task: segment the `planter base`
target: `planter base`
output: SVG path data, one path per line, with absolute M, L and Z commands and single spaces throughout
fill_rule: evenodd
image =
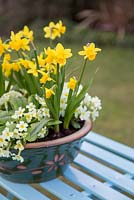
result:
M 24 149 L 22 153 L 22 157 L 24 158 L 24 162 L 22 163 L 17 162 L 19 161 L 14 161 L 10 158 L 2 158 L 0 162 L 0 168 L 1 176 L 6 179 L 14 182 L 25 183 L 35 183 L 47 181 L 55 178 L 61 175 L 62 175 L 63 170 L 65 170 L 68 164 L 72 162 L 77 155 L 82 142 L 82 138 L 90 131 L 92 126 L 89 122 L 84 124 L 83 128 L 71 135 L 54 141 L 51 141 L 39 143 L 33 143 L 26 145 L 26 148 Z M 55 146 L 54 144 L 52 145 L 55 141 Z

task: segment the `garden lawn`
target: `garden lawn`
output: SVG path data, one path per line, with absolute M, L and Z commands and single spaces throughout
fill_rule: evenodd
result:
M 102 101 L 102 106 L 103 108 L 101 112 L 99 117 L 94 124 L 93 131 L 97 132 L 101 134 L 131 146 L 134 146 L 134 131 L 133 133 L 134 127 L 134 49 L 114 47 L 102 47 L 102 52 L 98 54 L 98 55 L 95 61 L 87 63 L 87 67 L 84 76 L 83 81 L 88 81 L 91 76 L 95 70 L 99 67 L 99 71 L 97 73 L 95 77 L 94 82 L 90 89 L 89 93 L 92 95 L 96 95 L 100 97 Z M 84 44 L 71 43 L 71 44 L 68 43 L 64 45 L 67 48 L 72 48 L 73 54 L 76 55 L 75 58 L 71 59 L 68 64 L 68 72 L 77 76 L 79 73 L 73 72 L 76 67 L 78 67 L 77 72 L 81 70 L 83 63 L 83 57 L 77 55 L 77 51 L 81 50 L 81 46 Z M 44 48 L 43 44 L 39 43 L 38 45 L 40 49 Z

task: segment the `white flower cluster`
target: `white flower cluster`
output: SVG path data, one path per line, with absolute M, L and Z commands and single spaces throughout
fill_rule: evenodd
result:
M 74 114 L 75 119 L 86 120 L 92 119 L 94 122 L 99 115 L 99 109 L 100 111 L 102 107 L 101 106 L 101 102 L 99 98 L 97 97 L 91 97 L 87 92 L 83 101 L 82 101 L 80 105 L 76 110 Z M 63 117 L 64 117 L 66 108 L 67 107 L 67 103 L 69 91 L 69 89 L 67 85 L 67 83 L 65 83 L 64 86 L 60 101 L 60 116 Z M 79 93 L 82 89 L 82 85 L 79 86 L 78 95 Z
M 46 118 L 46 119 L 50 119 L 50 113 L 45 101 L 45 99 L 40 97 L 37 95 L 35 95 L 35 98 L 39 105 L 36 109 L 36 105 L 31 102 L 24 108 L 20 107 L 16 110 L 12 116 L 12 120 L 11 121 L 6 123 L 5 127 L 0 136 L 0 157 L 12 157 L 13 160 L 17 160 L 18 161 L 23 162 L 23 157 L 21 156 L 21 152 L 23 151 L 25 143 L 26 143 L 26 139 L 30 129 L 34 126 L 37 121 L 37 124 L 40 120 Z M 85 96 L 85 97 L 78 108 L 77 108 L 74 113 L 74 117 L 77 121 L 77 119 L 84 120 L 90 120 L 90 118 L 93 122 L 99 115 L 99 110 L 101 110 L 101 102 L 99 98 L 97 97 L 91 97 L 87 92 Z M 64 82 L 64 86 L 60 101 L 60 110 L 59 117 L 64 117 L 68 101 L 69 89 L 66 82 L 65 84 Z M 44 138 L 48 133 L 48 127 L 44 126 L 40 132 L 38 133 L 37 138 Z M 18 151 L 17 152 L 16 154 L 11 152 L 10 150 L 11 148 Z M 82 90 L 82 86 L 80 84 L 78 91 L 78 95 L 81 90 Z
M 96 119 L 99 115 L 99 109 L 100 111 L 102 107 L 101 106 L 101 101 L 98 97 L 94 96 L 96 97 L 91 97 L 87 92 L 83 101 L 82 101 L 80 105 L 76 110 L 74 114 L 76 119 L 80 118 L 78 119 L 83 120 L 87 120 L 91 119 L 91 120 L 95 121 Z
M 38 109 L 36 109 L 36 107 L 32 102 L 27 105 L 26 108 L 19 107 L 12 116 L 12 121 L 6 123 L 5 127 L 0 136 L 0 157 L 12 157 L 13 160 L 16 160 L 22 162 L 24 161 L 23 157 L 21 155 L 22 150 L 23 152 L 25 141 L 26 143 L 26 137 L 28 133 L 28 129 L 32 127 L 31 126 L 32 123 L 40 121 L 40 119 L 45 118 L 50 118 L 50 116 L 49 111 L 44 102 L 44 100 L 39 97 L 36 97 L 36 99 L 40 98 L 39 105 L 40 103 L 40 108 Z M 41 131 L 38 134 L 38 138 L 42 138 L 47 135 L 48 132 L 47 127 L 43 127 Z M 13 153 L 11 153 L 10 148 L 16 149 L 18 153 L 17 154 Z

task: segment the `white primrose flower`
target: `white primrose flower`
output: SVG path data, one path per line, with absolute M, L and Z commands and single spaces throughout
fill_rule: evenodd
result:
M 99 116 L 99 112 L 96 110 L 94 110 L 91 114 L 93 122 L 94 121 L 95 121 L 98 116 Z
M 9 128 L 7 127 L 2 131 L 2 135 L 4 139 L 10 141 L 11 137 L 12 139 L 13 133 L 14 132 L 10 132 Z
M 44 108 L 46 105 L 45 99 L 40 97 L 36 94 L 35 96 L 36 100 L 40 103 L 38 104 L 41 104 Z
M 42 116 L 48 118 L 50 118 L 50 113 L 48 108 L 45 107 L 40 109 L 42 113 Z
M 15 144 L 14 149 L 18 149 L 20 151 L 24 150 L 24 147 L 20 140 L 19 139 L 16 143 L 16 146 Z
M 24 158 L 18 154 L 19 155 L 13 154 L 12 155 L 12 159 L 15 160 L 16 160 L 22 163 L 23 161 L 24 163 Z
M 41 109 L 38 109 L 36 113 L 36 117 L 38 120 L 39 122 L 43 117 L 43 115 Z
M 89 106 L 90 103 L 92 98 L 91 97 L 87 92 L 82 102 L 80 102 L 84 105 Z
M 4 135 L 0 135 L 0 147 L 7 146 L 8 144 L 8 143 L 3 136 Z
M 18 127 L 19 131 L 20 132 L 21 132 L 25 131 L 26 133 L 28 125 L 28 124 L 23 121 L 20 121 L 16 126 L 17 129 Z
M 22 117 L 24 113 L 25 109 L 25 108 L 18 107 L 20 108 L 16 111 L 15 110 L 15 114 L 11 117 L 14 119 L 17 119 Z
M 62 97 L 67 98 L 68 97 L 69 89 L 66 82 L 65 81 L 64 85 L 61 97 L 64 98 Z
M 90 118 L 90 111 L 88 111 L 86 106 L 82 107 L 81 106 L 80 113 L 79 119 L 80 118 L 82 120 L 89 120 Z
M 31 111 L 30 112 L 33 118 L 38 118 L 38 113 L 36 109 L 34 109 Z
M 47 127 L 43 127 L 39 133 L 38 134 L 39 139 L 40 138 L 44 138 L 48 133 Z
M 10 151 L 9 150 L 5 150 L 2 148 L 0 148 L 0 157 L 10 157 Z
M 93 96 L 91 100 L 92 108 L 93 109 L 101 110 L 102 106 L 101 108 L 101 101 L 96 95 L 94 98 Z
M 31 112 L 33 112 L 31 111 L 36 110 L 36 106 L 31 102 L 32 103 L 30 103 L 25 107 Z
M 14 129 L 13 132 L 13 138 L 18 139 L 20 139 L 20 134 L 18 130 L 19 129 Z
M 64 117 L 65 113 L 65 111 L 64 107 L 60 107 L 60 111 L 59 115 L 63 117 Z
M 26 120 L 28 123 L 31 122 L 33 116 L 31 112 L 27 112 L 29 113 L 25 113 L 24 115 L 26 118 Z
M 66 108 L 67 106 L 67 102 L 66 104 L 67 100 L 66 98 L 61 98 L 60 101 L 60 116 L 64 117 Z

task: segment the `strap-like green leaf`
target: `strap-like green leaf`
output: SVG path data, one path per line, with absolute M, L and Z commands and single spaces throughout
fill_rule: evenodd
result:
M 32 142 L 36 140 L 37 138 L 38 133 L 39 133 L 44 126 L 51 120 L 49 119 L 42 119 L 40 122 L 36 123 L 32 129 L 30 130 L 29 131 L 29 132 L 26 138 L 27 141 Z
M 20 107 L 25 107 L 27 103 L 26 97 L 25 99 L 22 95 L 22 97 L 12 97 L 14 96 L 10 97 L 9 102 L 12 108 L 12 109 L 16 110 Z
M 0 110 L 0 125 L 7 123 L 6 122 L 11 120 L 11 114 L 13 113 L 6 111 L 4 111 Z

